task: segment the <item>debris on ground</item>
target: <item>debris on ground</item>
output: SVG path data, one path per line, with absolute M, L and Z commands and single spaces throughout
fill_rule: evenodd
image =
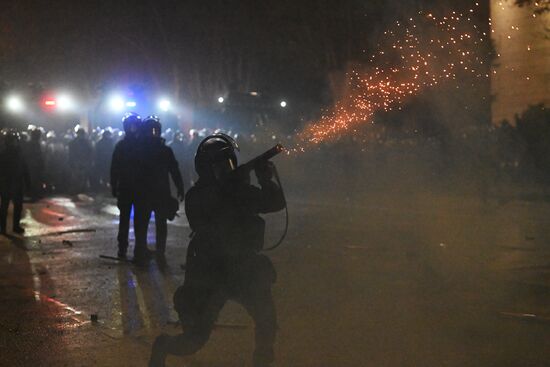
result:
M 85 194 L 78 194 L 77 196 L 77 200 L 83 202 L 92 202 L 96 201 L 92 197 Z
M 550 317 L 543 317 L 535 314 L 529 313 L 525 313 L 505 312 L 500 312 L 501 317 L 512 318 L 517 319 L 525 321 L 532 321 L 546 323 L 550 323 Z
M 66 234 L 79 233 L 83 233 L 96 232 L 96 229 L 91 228 L 86 228 L 84 229 L 72 229 L 63 231 L 53 232 L 45 234 L 45 236 L 58 236 Z

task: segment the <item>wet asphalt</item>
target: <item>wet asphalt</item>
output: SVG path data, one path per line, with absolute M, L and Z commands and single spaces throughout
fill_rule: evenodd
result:
M 274 290 L 280 327 L 276 349 L 277 366 L 301 367 L 340 366 L 550 366 L 550 205 L 546 201 L 512 199 L 482 201 L 466 195 L 385 192 L 358 198 L 294 195 L 289 199 L 290 230 L 282 247 L 270 253 L 279 275 Z M 170 224 L 166 260 L 153 259 L 144 266 L 99 257 L 116 255 L 117 208 L 112 197 L 79 195 L 74 197 L 51 197 L 25 206 L 25 236 L 0 237 L 0 366 L 145 366 L 153 339 L 161 332 L 178 333 L 177 318 L 172 306 L 172 295 L 184 278 L 183 264 L 190 231 L 184 215 Z M 250 366 L 254 328 L 245 311 L 233 302 L 224 308 L 210 342 L 195 357 L 170 357 L 168 366 Z M 276 241 L 285 223 L 282 212 L 268 216 L 267 244 Z M 154 249 L 154 225 L 149 232 L 150 249 Z

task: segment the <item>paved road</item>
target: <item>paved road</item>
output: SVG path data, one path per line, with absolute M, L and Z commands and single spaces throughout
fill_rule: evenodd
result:
M 427 194 L 404 195 L 386 192 L 357 199 L 326 200 L 322 197 L 296 197 L 290 200 L 291 226 L 285 245 L 270 254 L 279 272 L 275 292 L 280 329 L 276 352 L 279 367 L 353 366 L 550 366 L 550 204 L 515 200 L 480 202 L 471 197 Z M 160 332 L 178 333 L 171 301 L 174 290 L 182 283 L 184 257 L 190 229 L 183 217 L 170 224 L 166 264 L 153 260 L 144 268 L 100 258 L 99 254 L 115 255 L 117 210 L 110 198 L 81 196 L 73 198 L 54 197 L 26 206 L 26 237 L 0 238 L 0 366 L 145 366 L 153 338 Z M 236 304 L 227 304 L 209 344 L 196 356 L 169 359 L 169 366 L 248 366 L 253 343 L 253 325 L 244 311 Z M 278 237 L 284 221 L 281 213 L 268 217 L 268 242 Z M 90 322 L 91 315 L 98 315 L 98 323 Z M 537 315 L 520 317 L 523 313 Z

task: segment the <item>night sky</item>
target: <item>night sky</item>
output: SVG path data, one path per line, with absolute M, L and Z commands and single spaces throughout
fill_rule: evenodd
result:
M 246 91 L 258 90 L 275 95 L 298 96 L 303 100 L 323 103 L 327 97 L 327 74 L 340 69 L 349 61 L 361 61 L 367 51 L 375 45 L 383 29 L 392 21 L 423 8 L 444 9 L 444 2 L 427 1 L 401 2 L 344 0 L 340 1 L 193 1 L 60 1 L 50 2 L 22 0 L 6 3 L 0 16 L 2 28 L 0 35 L 0 79 L 11 86 L 23 83 L 42 83 L 49 87 L 66 86 L 76 87 L 84 94 L 92 95 L 102 88 L 122 83 L 143 85 L 156 90 L 168 90 L 177 98 L 200 104 L 217 94 L 231 89 Z

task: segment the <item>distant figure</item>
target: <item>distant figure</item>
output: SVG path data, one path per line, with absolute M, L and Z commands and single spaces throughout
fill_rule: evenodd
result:
M 183 164 L 182 163 L 186 157 L 187 149 L 187 143 L 184 135 L 181 131 L 177 131 L 174 135 L 173 139 L 168 145 L 172 150 L 176 158 L 180 164 L 181 165 Z
M 149 116 L 143 121 L 139 147 L 139 165 L 138 169 L 135 223 L 136 247 L 136 261 L 142 261 L 150 254 L 147 245 L 147 232 L 150 216 L 154 211 L 156 230 L 156 250 L 158 255 L 163 256 L 166 249 L 168 208 L 172 199 L 170 187 L 170 177 L 174 183 L 177 190 L 177 197 L 182 202 L 184 198 L 184 185 L 177 161 L 171 148 L 165 145 L 164 139 L 161 138 L 161 125 L 157 116 Z
M 2 133 L 5 146 L 0 155 L 0 233 L 7 234 L 7 218 L 9 205 L 10 201 L 13 202 L 13 232 L 20 234 L 24 233 L 24 229 L 20 225 L 20 221 L 22 212 L 24 189 L 29 187 L 30 181 L 28 167 L 20 146 L 20 136 L 17 132 L 9 130 Z
M 34 126 L 29 132 L 30 139 L 24 146 L 25 159 L 29 167 L 31 180 L 30 185 L 30 195 L 32 200 L 35 201 L 39 199 L 43 196 L 45 182 L 44 175 L 45 161 L 42 143 L 42 129 Z
M 176 159 L 178 162 L 183 181 L 185 185 L 184 175 L 188 175 L 188 173 L 191 169 L 189 166 L 190 157 L 188 153 L 188 143 L 186 137 L 184 133 L 179 130 L 175 132 L 173 139 L 168 145 L 172 150 Z
M 236 143 L 227 135 L 218 134 L 207 137 L 199 144 L 195 158 L 195 168 L 199 176 L 197 183 L 187 192 L 185 200 L 186 213 L 193 235 L 188 248 L 185 278 L 183 286 L 179 287 L 174 296 L 174 304 L 184 331 L 176 336 L 160 335 L 153 344 L 149 367 L 164 367 L 167 355 L 189 355 L 199 351 L 209 338 L 219 313 L 228 300 L 238 301 L 248 312 L 255 321 L 256 342 L 253 360 L 253 367 L 269 367 L 275 358 L 273 348 L 277 329 L 276 314 L 271 289 L 276 277 L 276 272 L 269 258 L 258 253 L 262 249 L 265 223 L 259 214 L 278 211 L 284 208 L 285 202 L 281 189 L 272 179 L 274 167 L 269 162 L 255 168 L 260 188 L 249 184 L 249 174 L 243 175 L 233 172 L 237 166 Z
M 61 137 L 59 139 L 54 131 L 49 131 L 46 135 L 45 160 L 45 180 L 47 184 L 47 188 L 49 192 L 61 192 L 66 191 L 67 185 L 68 168 L 67 165 L 67 149 Z
M 138 146 L 137 134 L 142 122 L 140 116 L 135 113 L 128 113 L 123 117 L 122 121 L 125 134 L 123 139 L 117 143 L 114 149 L 111 162 L 110 177 L 110 183 L 113 197 L 117 198 L 117 205 L 120 212 L 118 234 L 117 238 L 118 242 L 118 257 L 125 259 L 129 242 L 129 231 L 132 208 L 133 206 L 135 211 L 136 193 L 136 179 L 138 163 L 137 158 L 137 144 Z M 136 254 L 136 247 L 133 253 Z
M 85 130 L 77 125 L 76 130 L 76 136 L 69 144 L 69 166 L 71 170 L 71 174 L 72 178 L 71 183 L 71 191 L 74 193 L 83 193 L 87 188 L 91 173 L 93 154 L 92 144 L 88 138 Z
M 109 174 L 112 156 L 114 151 L 114 140 L 112 136 L 112 132 L 110 128 L 106 128 L 103 132 L 100 140 L 96 143 L 95 148 L 94 162 L 95 174 L 95 178 L 101 187 L 106 187 L 109 182 Z
M 188 167 L 192 167 L 192 163 L 191 157 L 194 157 L 201 139 L 199 132 L 195 129 L 191 129 L 189 132 L 189 137 L 186 152 L 186 164 Z M 188 172 L 184 172 L 186 179 L 186 184 L 194 184 L 197 178 L 194 170 L 190 169 L 186 171 Z
M 175 137 L 175 134 L 170 127 L 163 132 L 161 136 L 164 140 L 164 141 L 168 143 L 167 145 L 171 145 L 169 144 L 172 143 Z

